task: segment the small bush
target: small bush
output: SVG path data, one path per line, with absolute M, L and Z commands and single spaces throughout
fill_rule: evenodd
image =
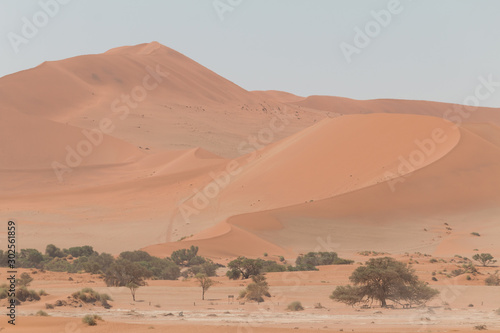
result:
M 479 237 L 481 235 L 479 233 L 475 232 L 471 232 L 471 235 Z
M 433 282 L 434 281 L 438 281 L 439 280 L 435 277 L 432 277 Z
M 303 306 L 302 306 L 301 302 L 297 301 L 294 301 L 287 306 L 287 310 L 292 311 L 300 311 L 304 310 Z
M 44 291 L 46 290 L 41 290 L 37 293 L 41 296 L 46 296 L 49 294 Z
M 428 261 L 431 263 L 435 263 L 439 261 L 438 260 L 434 258 L 432 258 Z
M 495 274 L 490 274 L 485 280 L 485 284 L 488 286 L 500 286 L 500 278 L 497 271 Z
M 49 316 L 45 311 L 41 310 L 39 310 L 36 314 L 36 316 Z
M 46 303 L 45 305 L 46 309 L 54 309 L 55 308 L 53 304 Z
M 487 329 L 486 325 L 477 325 L 473 327 L 475 328 L 473 329 L 478 330 L 487 330 Z
M 73 298 L 83 301 L 85 303 L 92 303 L 99 302 L 105 307 L 110 307 L 108 301 L 112 301 L 112 299 L 109 295 L 105 293 L 101 294 L 91 288 L 84 288 L 80 291 L 74 292 L 72 295 Z
M 83 317 L 82 320 L 83 323 L 89 325 L 89 326 L 93 326 L 97 325 L 97 320 L 103 321 L 103 320 L 100 316 L 96 315 L 87 315 Z
M 266 251 L 263 255 L 265 256 L 263 257 L 267 257 L 268 255 L 268 253 Z
M 314 306 L 315 309 L 322 309 L 325 307 L 320 303 L 315 303 Z

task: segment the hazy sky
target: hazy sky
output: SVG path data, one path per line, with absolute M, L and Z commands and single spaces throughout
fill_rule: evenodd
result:
M 496 0 L 399 0 L 361 0 L 142 0 L 0 0 L 0 76 L 36 66 L 46 60 L 56 60 L 83 54 L 100 53 L 117 46 L 138 44 L 155 40 L 180 52 L 248 90 L 282 90 L 301 95 L 333 95 L 361 99 L 384 98 L 419 99 L 461 103 L 474 92 L 481 76 L 500 83 L 500 1 Z M 500 84 L 493 83 L 493 93 L 480 105 L 500 107 Z M 38 32 L 28 27 L 35 23 L 39 25 Z M 341 49 L 341 45 L 350 52 L 348 58 Z M 56 1 L 60 3 L 58 9 L 52 5 Z M 43 3 L 49 13 L 44 15 Z

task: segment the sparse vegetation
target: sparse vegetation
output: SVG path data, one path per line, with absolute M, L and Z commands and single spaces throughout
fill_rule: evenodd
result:
M 369 302 L 374 300 L 379 301 L 382 307 L 387 307 L 387 301 L 391 301 L 398 304 L 407 304 L 411 307 L 412 304 L 422 305 L 435 296 L 440 292 L 431 288 L 425 283 L 419 280 L 414 271 L 404 263 L 388 257 L 370 259 L 365 265 L 357 268 L 350 277 L 351 282 L 355 285 L 340 286 L 335 289 L 330 297 L 333 300 L 350 305 Z
M 264 296 L 271 297 L 268 284 L 264 275 L 252 275 L 251 278 L 253 282 L 248 285 L 245 290 L 242 290 L 239 295 L 239 299 L 245 299 L 260 302 L 264 302 Z
M 485 267 L 496 262 L 497 261 L 493 259 L 495 258 L 489 253 L 483 253 L 479 254 L 475 254 L 472 258 L 476 261 L 482 264 L 483 267 Z
M 300 311 L 304 310 L 303 306 L 302 306 L 301 302 L 297 301 L 293 301 L 295 302 L 291 302 L 287 307 L 287 310 L 292 311 Z
M 130 291 L 133 298 L 134 303 L 136 299 L 135 300 L 136 291 L 141 287 L 133 282 L 129 282 L 126 286 Z
M 204 296 L 206 291 L 213 285 L 216 283 L 206 275 L 201 273 L 199 273 L 195 276 L 198 281 L 199 284 L 202 289 L 202 300 L 204 300 Z
M 366 256 L 376 256 L 385 255 L 389 255 L 389 253 L 383 252 L 379 252 L 370 250 L 368 251 L 364 251 L 358 252 L 359 255 Z
M 479 233 L 475 232 L 471 232 L 471 235 L 479 237 L 481 235 Z
M 88 314 L 90 315 L 86 315 L 82 318 L 82 322 L 85 324 L 90 325 L 88 326 L 93 326 L 97 325 L 97 320 L 102 321 L 104 320 L 99 316 L 97 315 L 92 315 Z
M 500 286 L 500 278 L 498 270 L 494 273 L 489 275 L 485 280 L 485 284 L 488 286 Z
M 476 325 L 475 327 L 474 325 L 474 330 L 487 330 L 487 326 L 485 325 Z
M 336 265 L 351 264 L 355 261 L 346 259 L 339 258 L 336 252 L 310 252 L 304 255 L 300 255 L 296 260 L 296 270 L 303 271 L 316 270 L 315 266 L 328 265 Z
M 42 310 L 39 310 L 36 314 L 36 316 L 49 316 L 48 313 Z
M 91 303 L 100 302 L 103 307 L 110 307 L 108 301 L 112 301 L 112 298 L 107 294 L 103 293 L 99 293 L 91 288 L 83 288 L 82 290 L 72 293 L 72 297 L 77 300 L 80 300 L 85 303 Z

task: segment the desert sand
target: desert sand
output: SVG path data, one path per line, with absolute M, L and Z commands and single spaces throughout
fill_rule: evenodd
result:
M 154 42 L 42 64 L 38 67 L 0 78 L 0 219 L 13 220 L 19 224 L 18 247 L 43 250 L 49 242 L 61 247 L 92 245 L 95 250 L 116 255 L 123 251 L 142 249 L 155 256 L 166 257 L 174 250 L 196 245 L 201 254 L 223 264 L 240 255 L 256 258 L 268 253 L 273 259 L 283 255 L 292 264 L 298 254 L 313 251 L 334 251 L 359 263 L 367 260 L 356 253 L 364 250 L 385 251 L 398 258 L 418 252 L 449 259 L 456 255 L 471 256 L 474 249 L 500 257 L 498 217 L 500 213 L 500 109 L 484 108 L 466 109 L 462 106 L 435 102 L 400 100 L 357 100 L 328 96 L 303 97 L 280 91 L 247 91 L 168 47 Z M 307 332 L 321 330 L 372 332 L 450 331 L 469 332 L 474 325 L 485 323 L 491 331 L 500 328 L 500 318 L 492 312 L 500 306 L 500 287 L 485 287 L 482 281 L 452 280 L 461 293 L 448 304 L 454 311 L 446 311 L 442 300 L 433 301 L 434 313 L 420 313 L 421 309 L 399 310 L 356 310 L 327 299 L 336 285 L 345 284 L 354 267 L 328 267 L 293 278 L 281 273 L 268 273 L 271 293 L 277 295 L 270 304 L 227 304 L 227 294 L 238 294 L 242 283 L 219 276 L 208 301 L 199 302 L 199 288 L 191 281 L 150 281 L 148 287 L 140 288 L 140 301 L 132 303 L 126 288 L 107 290 L 115 299 L 112 310 L 84 309 L 101 314 L 106 321 L 92 329 L 81 324 L 81 310 L 55 310 L 46 319 L 30 316 L 44 307 L 44 300 L 21 307 L 17 332 L 115 332 L 165 331 L 248 332 L 264 332 Z M 68 274 L 38 273 L 33 284 L 49 292 L 48 300 L 62 299 L 86 285 L 104 291 L 108 289 L 97 277 L 84 274 L 68 284 Z M 284 304 L 300 298 L 307 310 L 298 314 L 286 313 Z M 428 281 L 435 267 L 427 263 L 416 266 L 418 273 Z M 326 309 L 313 308 L 319 301 Z M 3 240 L 7 232 L 0 230 Z

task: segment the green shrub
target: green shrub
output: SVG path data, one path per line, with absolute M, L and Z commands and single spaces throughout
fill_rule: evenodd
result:
M 36 314 L 36 316 L 49 316 L 45 311 L 41 310 L 39 310 Z
M 100 316 L 96 315 L 85 315 L 82 320 L 83 323 L 89 325 L 89 326 L 93 326 L 97 325 L 97 320 L 103 321 L 103 320 Z
M 108 307 L 109 305 L 108 301 L 112 301 L 112 299 L 109 295 L 105 293 L 101 294 L 91 288 L 83 288 L 82 290 L 72 293 L 72 297 L 85 303 L 91 303 L 100 302 L 104 307 Z
M 305 271 L 310 270 L 316 270 L 315 266 L 326 265 L 336 265 L 351 264 L 355 261 L 339 258 L 336 252 L 310 252 L 304 255 L 300 255 L 296 260 L 296 264 L 297 270 Z
M 252 301 L 263 302 L 264 300 L 263 296 L 269 297 L 271 296 L 269 292 L 269 287 L 267 282 L 265 276 L 261 275 L 253 275 L 251 277 L 253 282 L 248 285 L 244 291 L 240 292 L 240 298 L 245 298 Z
M 302 306 L 301 302 L 297 301 L 294 301 L 287 306 L 287 310 L 292 311 L 300 311 L 304 310 L 303 306 Z

